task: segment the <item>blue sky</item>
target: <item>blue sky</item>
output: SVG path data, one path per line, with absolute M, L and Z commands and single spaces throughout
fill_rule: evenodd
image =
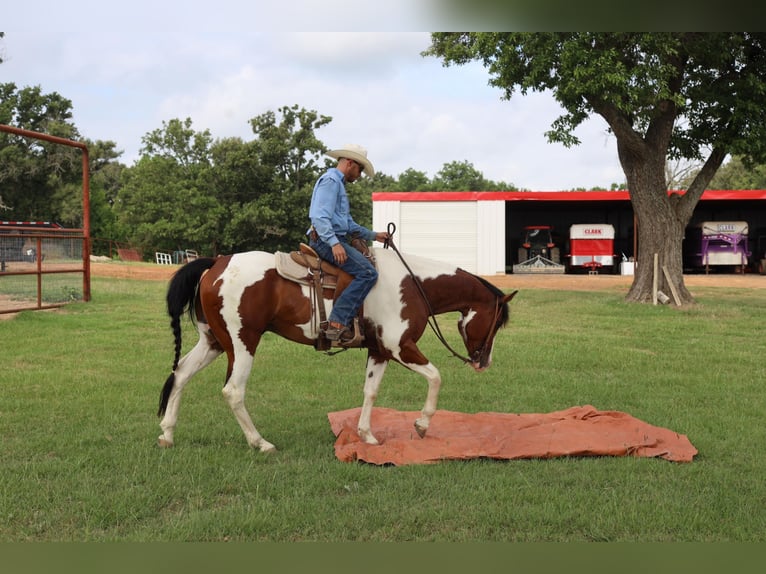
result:
M 293 103 L 334 119 L 316 134 L 330 148 L 352 142 L 366 146 L 377 171 L 396 176 L 409 167 L 433 176 L 449 161 L 469 161 L 489 179 L 535 190 L 554 190 L 608 185 L 625 180 L 617 159 L 615 142 L 600 117 L 591 119 L 576 131 L 583 144 L 573 149 L 547 143 L 544 133 L 562 110 L 549 94 L 532 94 L 502 101 L 500 90 L 487 86 L 489 75 L 480 65 L 444 68 L 439 60 L 419 55 L 429 44 L 429 31 L 440 29 L 438 13 L 422 11 L 430 2 L 395 0 L 384 2 L 326 0 L 187 1 L 135 0 L 129 3 L 44 1 L 14 2 L 4 8 L 0 82 L 14 82 L 19 88 L 39 85 L 45 93 L 56 92 L 73 102 L 74 121 L 84 138 L 116 141 L 124 163 L 131 165 L 138 155 L 142 137 L 169 119 L 191 117 L 195 130 L 209 129 L 214 138 L 234 136 L 253 138 L 248 119 Z

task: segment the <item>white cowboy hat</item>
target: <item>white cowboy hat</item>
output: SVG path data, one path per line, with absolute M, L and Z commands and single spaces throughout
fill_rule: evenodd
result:
M 371 178 L 374 177 L 374 167 L 367 157 L 367 150 L 361 146 L 356 144 L 345 144 L 342 148 L 326 152 L 327 156 L 337 159 L 345 158 L 353 160 L 363 165 L 363 173 Z

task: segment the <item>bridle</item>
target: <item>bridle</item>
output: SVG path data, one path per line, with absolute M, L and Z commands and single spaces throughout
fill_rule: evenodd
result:
M 480 348 L 473 352 L 470 358 L 462 355 L 453 349 L 449 344 L 443 335 L 437 321 L 431 305 L 426 294 L 421 281 L 417 277 L 407 263 L 402 255 L 393 242 L 393 236 L 396 230 L 396 226 L 393 222 L 389 222 L 387 228 L 388 237 L 384 243 L 384 248 L 391 248 L 397 255 L 413 280 L 425 304 L 428 311 L 428 324 L 434 332 L 439 340 L 451 353 L 455 357 L 466 363 L 477 363 L 488 345 L 490 340 L 498 328 L 498 322 L 501 312 L 501 297 L 496 298 L 494 319 L 490 328 Z

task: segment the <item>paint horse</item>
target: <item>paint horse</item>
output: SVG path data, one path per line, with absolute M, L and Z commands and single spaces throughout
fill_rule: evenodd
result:
M 189 379 L 225 351 L 229 362 L 223 392 L 250 446 L 264 452 L 275 451 L 274 445 L 264 439 L 254 425 L 245 407 L 245 390 L 259 342 L 265 332 L 271 331 L 293 342 L 316 346 L 318 336 L 308 287 L 283 277 L 277 272 L 275 254 L 255 251 L 215 258 L 201 258 L 190 262 L 178 270 L 169 284 L 167 302 L 175 343 L 175 358 L 172 371 L 161 392 L 159 411 L 161 434 L 158 441 L 161 446 L 172 446 L 182 392 Z M 374 247 L 373 252 L 379 271 L 378 281 L 364 301 L 361 325 L 367 356 L 362 408 L 358 423 L 359 437 L 368 444 L 379 444 L 370 427 L 371 413 L 387 364 L 394 361 L 423 376 L 428 384 L 426 400 L 415 426 L 419 436 L 424 437 L 436 410 L 441 381 L 440 371 L 419 349 L 417 343 L 434 315 L 459 311 L 458 329 L 468 354 L 464 359 L 478 372 L 490 367 L 495 334 L 509 320 L 508 304 L 516 292 L 507 295 L 482 278 L 450 265 L 414 256 L 398 257 L 398 251 Z M 181 317 L 187 312 L 191 315 L 200 336 L 196 345 L 181 359 Z M 321 300 L 328 315 L 333 296 L 322 290 Z

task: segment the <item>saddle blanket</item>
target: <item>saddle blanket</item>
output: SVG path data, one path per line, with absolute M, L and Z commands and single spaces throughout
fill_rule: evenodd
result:
M 328 413 L 331 430 L 336 437 L 335 456 L 343 462 L 360 461 L 378 465 L 399 465 L 433 463 L 449 459 L 462 460 L 475 458 L 510 459 L 548 458 L 571 456 L 622 456 L 657 457 L 676 462 L 691 462 L 697 451 L 686 436 L 664 428 L 653 426 L 620 411 L 600 411 L 588 404 L 546 414 L 512 414 L 487 412 L 472 414 L 440 410 L 433 416 L 425 438 L 421 439 L 414 429 L 414 422 L 420 415 L 419 411 L 405 412 L 383 408 L 372 408 L 371 429 L 381 445 L 370 445 L 361 441 L 356 430 L 360 408 Z
M 278 251 L 274 253 L 277 272 L 284 278 L 295 281 L 305 285 L 310 285 L 308 270 L 305 266 L 301 265 L 292 259 L 290 253 L 280 252 Z

